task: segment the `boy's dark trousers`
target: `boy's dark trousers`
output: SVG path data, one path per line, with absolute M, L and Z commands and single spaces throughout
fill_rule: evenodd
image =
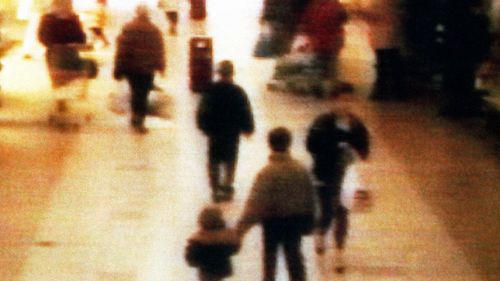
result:
M 348 210 L 341 204 L 340 199 L 339 188 L 333 188 L 329 185 L 321 185 L 317 187 L 320 209 L 319 227 L 318 225 L 320 235 L 325 235 L 330 227 L 334 219 L 335 221 L 335 225 L 334 236 L 337 249 L 343 249 L 345 245 L 345 241 L 347 236 L 348 224 Z
M 209 136 L 208 163 L 208 168 L 210 184 L 213 192 L 216 192 L 221 186 L 232 186 L 234 180 L 238 155 L 239 141 L 239 135 L 217 136 Z M 222 164 L 224 168 L 224 181 L 221 182 L 221 171 L 220 167 Z
M 295 217 L 290 217 L 286 218 L 280 218 L 266 219 L 263 223 L 264 261 L 263 281 L 275 281 L 276 265 L 278 248 L 281 244 L 284 250 L 290 281 L 305 281 L 305 271 L 303 263 L 303 257 L 301 251 L 301 230 L 297 227 Z

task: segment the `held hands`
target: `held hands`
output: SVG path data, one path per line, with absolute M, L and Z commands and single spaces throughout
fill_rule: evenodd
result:
M 253 132 L 243 132 L 243 136 L 247 139 L 250 139 L 248 140 L 252 139 L 253 135 Z
M 114 79 L 117 80 L 122 80 L 124 77 L 123 73 L 120 71 L 114 70 L 113 75 Z

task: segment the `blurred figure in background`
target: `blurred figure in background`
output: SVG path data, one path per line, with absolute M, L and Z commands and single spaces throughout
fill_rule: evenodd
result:
M 370 43 L 376 55 L 376 80 L 372 89 L 371 98 L 376 99 L 401 99 L 405 97 L 405 92 L 402 86 L 402 64 L 400 51 L 402 46 L 401 21 L 402 13 L 400 9 L 400 0 L 379 0 L 371 2 L 364 8 L 353 10 L 352 13 L 360 17 L 366 21 L 370 28 L 369 35 Z
M 332 94 L 337 94 L 343 91 L 353 91 L 351 84 L 337 81 L 337 62 L 339 54 L 344 44 L 344 26 L 347 21 L 347 11 L 337 0 L 313 0 L 305 9 L 300 19 L 294 19 L 295 22 L 301 22 L 293 36 L 293 42 L 284 55 L 278 58 L 273 76 L 267 86 L 269 90 L 275 90 L 289 92 L 295 92 L 312 94 L 320 98 L 328 97 Z M 261 43 L 266 41 L 258 41 Z
M 95 42 L 100 41 L 102 42 L 104 47 L 108 47 L 106 46 L 110 45 L 104 30 L 107 24 L 108 19 L 107 4 L 107 0 L 96 0 L 96 6 L 92 12 L 92 21 L 90 26 L 90 30 L 92 33 L 92 43 L 95 44 Z
M 256 48 L 256 55 L 264 57 L 274 57 L 283 55 L 290 51 L 291 45 L 304 12 L 312 0 L 265 0 L 260 18 L 261 24 L 267 33 L 269 39 L 268 44 Z
M 343 5 L 337 0 L 314 0 L 306 10 L 299 28 L 299 33 L 304 34 L 309 40 L 311 44 L 312 50 L 315 56 L 315 62 L 322 70 L 321 76 L 325 78 L 330 78 L 336 81 L 337 60 L 340 52 L 344 45 L 345 35 L 344 26 L 347 22 L 348 18 L 347 12 Z
M 220 281 L 232 275 L 233 271 L 230 256 L 235 254 L 239 250 L 240 244 L 239 238 L 234 231 L 227 228 L 221 210 L 216 207 L 209 206 L 203 209 L 198 218 L 198 222 L 200 229 L 188 239 L 188 244 L 186 248 L 185 257 L 189 265 L 199 269 L 199 281 Z
M 81 78 L 83 73 L 87 71 L 85 64 L 79 55 L 79 48 L 86 43 L 86 36 L 83 30 L 79 17 L 73 10 L 72 4 L 70 0 L 54 0 L 51 5 L 48 12 L 42 16 L 38 30 L 38 39 L 46 48 L 46 60 L 53 88 L 63 86 L 76 79 Z
M 258 223 L 262 224 L 263 252 L 263 281 L 275 281 L 277 258 L 279 247 L 283 247 L 289 275 L 289 281 L 306 281 L 306 272 L 301 251 L 302 236 L 311 232 L 314 224 L 314 190 L 307 169 L 300 163 L 292 157 L 289 149 L 292 141 L 292 134 L 287 128 L 279 127 L 271 130 L 268 135 L 268 144 L 271 151 L 267 165 L 260 170 L 256 177 L 248 198 L 241 218 L 237 228 L 242 237 L 252 226 Z
M 366 159 L 369 154 L 369 135 L 367 129 L 360 119 L 351 113 L 345 112 L 329 112 L 320 115 L 315 119 L 309 129 L 306 141 L 306 147 L 313 159 L 313 173 L 316 179 L 319 183 L 317 192 L 320 204 L 320 212 L 319 227 L 316 234 L 315 246 L 317 254 L 323 254 L 325 251 L 325 236 L 333 220 L 335 220 L 335 225 L 334 238 L 336 247 L 337 269 L 342 271 L 344 266 L 342 260 L 348 228 L 348 210 L 342 205 L 340 198 L 343 179 L 347 168 L 353 161 L 357 157 L 352 157 L 354 151 L 362 159 Z
M 443 69 L 442 71 L 443 83 L 442 87 L 443 95 L 443 99 L 440 114 L 451 117 L 463 117 L 476 115 L 480 112 L 481 106 L 481 97 L 475 87 L 475 79 L 476 72 L 479 66 L 488 56 L 492 41 L 490 30 L 490 21 L 484 10 L 483 1 L 479 0 L 463 0 L 449 3 L 449 12 L 444 17 L 443 23 L 440 29 L 442 35 L 440 39 L 442 54 L 439 56 L 442 60 Z
M 168 34 L 172 35 L 176 35 L 177 33 L 178 19 L 179 3 L 177 3 L 181 0 L 159 0 L 158 3 L 158 7 L 162 10 L 164 11 L 166 19 L 167 20 L 169 25 L 169 29 Z
M 160 72 L 163 76 L 166 64 L 165 57 L 165 49 L 161 31 L 151 22 L 147 6 L 143 5 L 138 5 L 135 11 L 135 17 L 123 27 L 120 34 L 117 39 L 117 46 L 114 63 L 114 70 L 113 74 L 115 79 L 120 80 L 124 78 L 128 81 L 131 91 L 131 106 L 132 110 L 131 123 L 132 128 L 139 133 L 146 133 L 147 129 L 144 124 L 147 111 L 148 95 L 153 86 L 155 72 Z
M 210 184 L 212 191 L 212 199 L 216 202 L 223 200 L 229 192 L 231 195 L 234 190 L 233 184 L 235 175 L 238 155 L 240 136 L 241 134 L 250 135 L 254 132 L 254 123 L 253 116 L 249 100 L 244 90 L 233 82 L 234 67 L 231 61 L 223 60 L 218 65 L 216 71 L 219 76 L 219 81 L 214 82 L 207 92 L 203 93 L 197 112 L 197 126 L 208 138 L 208 169 Z M 220 167 L 222 164 L 224 168 L 224 181 L 221 180 L 221 174 Z

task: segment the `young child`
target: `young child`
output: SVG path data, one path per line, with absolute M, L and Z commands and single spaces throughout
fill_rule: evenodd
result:
M 230 256 L 235 254 L 239 250 L 240 244 L 238 236 L 231 230 L 227 228 L 220 209 L 214 206 L 210 206 L 203 209 L 198 218 L 198 223 L 201 228 L 188 239 L 188 244 L 186 248 L 185 256 L 186 260 L 190 266 L 198 268 L 200 281 L 219 281 L 232 275 L 232 268 Z

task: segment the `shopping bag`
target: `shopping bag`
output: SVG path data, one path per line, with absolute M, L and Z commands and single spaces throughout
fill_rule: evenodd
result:
M 108 97 L 108 109 L 112 112 L 121 115 L 127 114 L 130 110 L 130 96 L 129 92 L 111 92 Z
M 150 92 L 148 99 L 148 107 L 147 111 L 148 115 L 167 119 L 171 119 L 173 116 L 174 104 L 173 98 L 165 92 L 162 88 L 156 87 Z
M 157 86 L 155 86 L 150 92 L 148 97 L 147 110 L 148 115 L 167 119 L 171 119 L 173 116 L 174 99 L 161 88 Z M 131 100 L 131 93 L 127 82 L 119 82 L 116 92 L 111 92 L 108 97 L 108 108 L 110 111 L 120 115 L 128 114 L 131 110 L 130 102 Z
M 372 210 L 373 204 L 373 194 L 371 190 L 365 185 L 362 182 L 356 165 L 350 165 L 347 169 L 343 181 L 342 186 L 341 199 L 342 205 L 349 209 L 352 212 L 368 212 Z
M 112 92 L 108 95 L 107 108 L 112 112 L 121 115 L 127 114 L 131 111 L 130 104 L 130 92 L 128 84 L 126 81 L 122 81 L 117 84 L 117 90 Z

